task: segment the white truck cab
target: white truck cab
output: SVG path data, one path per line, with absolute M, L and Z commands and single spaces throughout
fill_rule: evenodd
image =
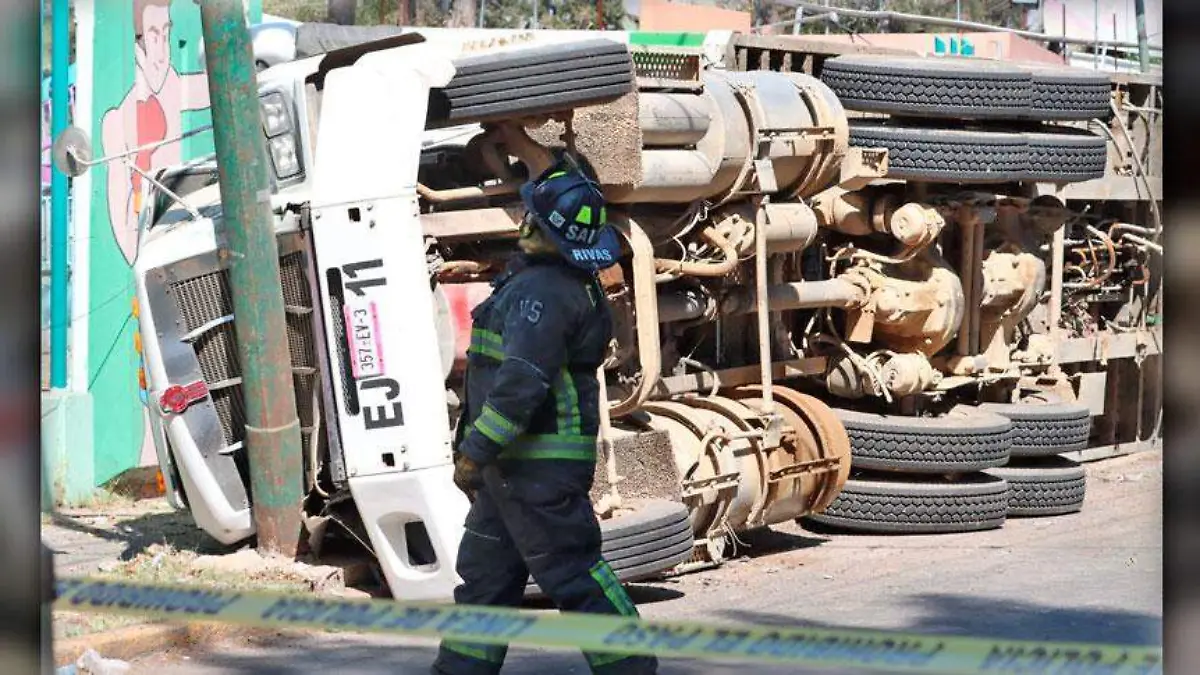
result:
M 456 582 L 452 564 L 468 503 L 453 485 L 445 380 L 448 369 L 440 345 L 415 189 L 421 153 L 429 88 L 446 84 L 455 71 L 444 49 L 416 43 L 364 53 L 345 66 L 322 70 L 322 56 L 282 65 L 261 73 L 259 94 L 275 189 L 272 197 L 291 352 L 310 486 L 323 471 L 334 485 L 346 485 L 392 590 L 407 598 L 446 597 Z M 159 458 L 178 504 L 188 506 L 200 527 L 226 545 L 254 535 L 247 484 L 240 380 L 215 163 L 208 160 L 163 175 L 164 185 L 192 184 L 178 203 L 158 191 L 154 203 L 165 208 L 147 213 L 135 271 L 148 385 Z M 327 438 L 341 446 L 321 450 L 329 465 L 315 456 Z
M 324 531 L 340 528 L 377 558 L 393 596 L 408 599 L 448 599 L 458 580 L 453 568 L 468 503 L 452 482 L 451 429 L 457 401 L 449 382 L 456 355 L 456 335 L 468 329 L 469 317 L 462 311 L 453 314 L 435 274 L 418 198 L 418 175 L 423 166 L 462 149 L 482 128 L 477 124 L 442 124 L 426 129 L 431 89 L 444 87 L 455 74 L 454 56 L 462 49 L 452 41 L 430 42 L 409 33 L 269 68 L 259 74 L 259 97 L 273 189 L 271 196 L 293 375 L 305 457 L 306 527 L 318 547 Z M 163 171 L 148 198 L 135 272 L 148 397 L 158 456 L 173 504 L 190 510 L 198 526 L 222 543 L 233 544 L 253 537 L 242 388 L 227 267 L 230 255 L 223 233 L 216 163 L 211 158 Z M 639 575 L 670 568 L 686 559 L 691 546 L 684 507 L 669 515 L 673 549 L 647 562 L 640 553 L 651 533 L 638 530 L 642 549 L 629 548 Z

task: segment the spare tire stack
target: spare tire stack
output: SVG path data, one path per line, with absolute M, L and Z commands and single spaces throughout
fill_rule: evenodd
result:
M 835 92 L 846 109 L 891 116 L 884 118 L 850 120 L 850 145 L 862 147 L 886 147 L 889 151 L 888 178 L 947 183 L 1076 182 L 1103 177 L 1107 162 L 1106 138 L 1076 126 L 1063 126 L 1046 122 L 1081 122 L 1109 117 L 1110 81 L 1105 73 L 1065 67 L 1025 66 L 968 58 L 899 58 L 877 55 L 847 55 L 826 60 L 820 79 Z
M 1088 407 L 1076 402 L 1065 402 L 1053 397 L 1041 395 L 1016 404 L 985 403 L 980 409 L 1008 418 L 1013 426 L 1010 460 L 1005 466 L 987 470 L 987 474 L 1007 480 L 1011 487 L 1008 516 L 1050 516 L 1077 512 L 1082 508 L 1086 490 L 1086 478 L 1083 466 L 1060 455 L 1087 448 L 1091 430 L 1091 415 Z
M 847 110 L 869 114 L 850 119 L 850 146 L 888 149 L 888 178 L 930 183 L 969 184 L 1037 182 L 1072 183 L 1104 177 L 1108 161 L 1107 139 L 1086 129 L 1087 120 L 1109 118 L 1111 85 L 1108 74 L 1065 67 L 1027 66 L 970 58 L 900 58 L 882 55 L 846 55 L 825 60 L 820 77 Z M 1091 416 L 1086 406 L 1046 398 L 1008 405 L 961 406 L 941 417 L 908 417 L 837 410 L 851 440 L 852 476 L 841 493 L 824 513 L 809 518 L 807 522 L 859 532 L 945 533 L 1002 526 L 1008 516 L 1054 515 L 1079 511 L 1085 494 L 1084 468 L 1059 455 L 1087 447 Z
M 918 417 L 876 414 L 840 409 L 835 410 L 851 438 L 852 474 L 840 493 L 823 513 L 809 517 L 807 522 L 844 530 L 871 533 L 937 534 L 983 530 L 1003 526 L 1010 509 L 1010 486 L 1005 479 L 984 471 L 1009 463 L 1013 423 L 1002 415 L 962 405 L 942 416 Z
M 628 47 L 612 40 L 598 38 L 571 43 L 546 45 L 455 59 L 455 75 L 445 86 L 431 91 L 427 119 L 427 128 L 433 128 L 517 119 L 609 102 L 633 90 L 635 86 L 634 65 Z

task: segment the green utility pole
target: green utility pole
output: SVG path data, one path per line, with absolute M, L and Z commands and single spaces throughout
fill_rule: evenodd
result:
M 300 540 L 303 487 L 303 456 L 286 330 L 276 237 L 272 222 L 265 140 L 262 129 L 250 38 L 241 0 L 202 0 L 201 12 L 216 153 L 231 285 L 246 415 L 245 445 L 249 461 L 253 514 L 260 551 L 295 557 Z
M 67 386 L 68 329 L 70 323 L 67 306 L 69 286 L 68 281 L 69 197 L 67 176 L 57 167 L 51 166 L 51 226 L 50 237 L 51 269 L 50 382 L 52 388 L 61 389 Z M 67 128 L 69 113 L 69 35 L 70 16 L 68 0 L 51 0 L 52 48 L 50 93 L 52 103 L 51 138 L 57 138 Z
M 1139 51 L 1140 70 L 1147 73 L 1150 69 L 1148 40 L 1145 16 L 1145 0 L 1134 0 L 1136 20 L 1137 39 Z

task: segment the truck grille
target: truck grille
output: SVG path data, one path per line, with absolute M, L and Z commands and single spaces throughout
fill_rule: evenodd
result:
M 186 332 L 202 331 L 190 342 L 209 388 L 227 445 L 234 446 L 244 441 L 246 419 L 236 338 L 232 297 L 228 270 L 224 269 L 172 284 L 173 295 Z M 317 365 L 312 328 L 313 307 L 302 251 L 296 251 L 280 257 L 280 279 L 286 312 L 287 336 L 304 451 L 308 452 L 312 437 L 315 411 L 313 397 L 317 374 Z

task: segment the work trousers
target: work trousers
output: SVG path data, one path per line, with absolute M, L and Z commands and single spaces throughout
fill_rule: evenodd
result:
M 477 492 L 467 517 L 456 568 L 464 583 L 455 589 L 455 603 L 469 605 L 516 606 L 521 602 L 530 576 L 561 611 L 638 616 L 637 609 L 601 554 L 601 532 L 586 491 L 522 477 L 519 470 L 503 476 L 494 466 L 484 471 L 484 487 Z M 433 675 L 494 675 L 500 672 L 508 646 L 443 640 L 433 667 Z M 653 657 L 584 652 L 584 656 L 595 675 L 651 675 L 657 671 L 657 660 Z

